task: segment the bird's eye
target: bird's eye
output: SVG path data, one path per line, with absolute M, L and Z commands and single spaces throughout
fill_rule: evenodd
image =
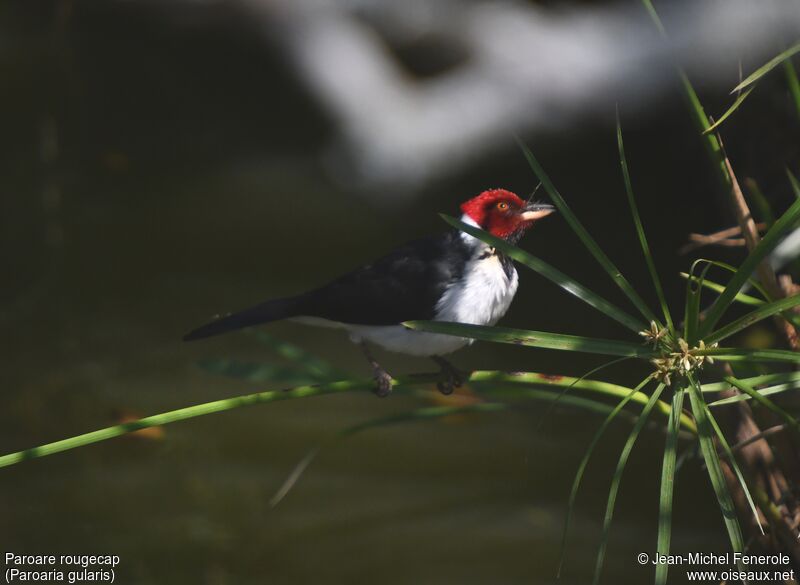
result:
M 497 209 L 501 211 L 505 211 L 508 210 L 509 206 L 509 204 L 505 202 L 499 202 L 497 205 Z

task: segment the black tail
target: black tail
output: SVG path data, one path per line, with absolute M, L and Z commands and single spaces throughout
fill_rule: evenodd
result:
M 188 341 L 214 336 L 264 323 L 297 316 L 295 312 L 298 298 L 294 297 L 268 301 L 242 311 L 221 317 L 216 320 L 201 326 L 184 335 L 183 340 Z

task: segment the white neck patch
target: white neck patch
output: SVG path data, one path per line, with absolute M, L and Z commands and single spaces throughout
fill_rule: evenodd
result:
M 468 245 L 474 247 L 480 245 L 485 245 L 482 241 L 469 234 L 465 232 L 461 231 L 460 235 L 463 241 Z M 480 225 L 470 216 L 465 213 L 461 215 L 460 221 L 466 224 L 477 228 L 482 229 Z

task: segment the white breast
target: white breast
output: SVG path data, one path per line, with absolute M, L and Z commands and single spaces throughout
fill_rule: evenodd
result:
M 498 255 L 487 256 L 485 246 L 479 246 L 465 268 L 463 277 L 449 286 L 437 304 L 434 320 L 484 325 L 494 325 L 508 310 L 518 287 L 517 271 L 512 267 L 507 276 Z M 347 326 L 355 336 L 375 343 L 391 351 L 412 355 L 427 356 L 448 354 L 471 343 L 471 339 L 408 330 L 401 326 Z
M 493 325 L 508 311 L 518 286 L 518 278 L 516 270 L 511 266 L 510 276 L 506 274 L 499 256 L 494 254 L 487 257 L 482 253 L 467 263 L 462 279 L 450 285 L 438 303 L 435 320 L 485 325 Z

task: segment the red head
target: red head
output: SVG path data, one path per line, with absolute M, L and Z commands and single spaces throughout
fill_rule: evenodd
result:
M 546 204 L 526 202 L 513 193 L 503 189 L 493 189 L 485 191 L 461 205 L 462 212 L 470 218 L 482 228 L 497 237 L 506 239 L 516 235 L 520 235 L 538 220 L 554 212 L 555 208 Z

